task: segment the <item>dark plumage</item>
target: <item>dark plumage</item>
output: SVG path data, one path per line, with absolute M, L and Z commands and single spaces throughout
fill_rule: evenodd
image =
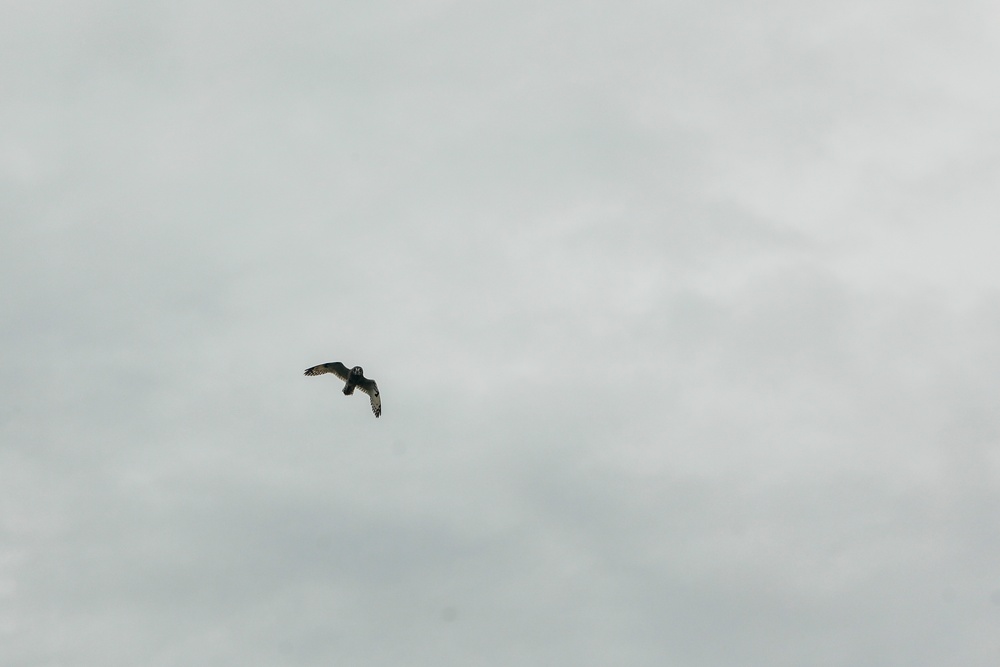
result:
M 379 391 L 375 381 L 364 377 L 362 367 L 358 366 L 349 369 L 342 362 L 329 362 L 306 369 L 304 375 L 311 376 L 332 373 L 346 382 L 342 393 L 352 395 L 356 387 L 369 396 L 373 413 L 377 419 L 381 413 L 381 401 Z

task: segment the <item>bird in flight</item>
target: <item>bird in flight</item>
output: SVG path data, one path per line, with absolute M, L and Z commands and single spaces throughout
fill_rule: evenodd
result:
M 342 393 L 352 395 L 356 387 L 369 396 L 373 413 L 377 419 L 381 413 L 381 401 L 379 391 L 375 381 L 364 377 L 362 367 L 356 366 L 350 369 L 340 362 L 329 362 L 306 369 L 304 375 L 311 376 L 332 373 L 346 382 Z

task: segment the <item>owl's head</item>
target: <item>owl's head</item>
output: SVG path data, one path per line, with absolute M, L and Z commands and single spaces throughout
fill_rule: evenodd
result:
M 351 374 L 354 375 L 363 375 L 363 368 L 360 366 L 356 366 L 351 369 Z

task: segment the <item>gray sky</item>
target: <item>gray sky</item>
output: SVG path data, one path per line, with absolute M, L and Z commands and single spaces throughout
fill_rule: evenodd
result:
M 530 665 L 994 666 L 1000 651 L 1000 230 L 996 223 L 1000 169 L 1000 9 L 988 2 L 444 2 L 107 2 L 6 3 L 0 17 L 0 664 L 17 666 Z M 333 377 L 303 378 L 303 368 L 334 359 L 363 366 L 382 388 L 384 416 L 376 422 L 363 395 L 343 398 Z

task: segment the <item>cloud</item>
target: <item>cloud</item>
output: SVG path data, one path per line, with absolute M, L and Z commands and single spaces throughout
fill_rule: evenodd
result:
M 993 512 L 997 491 L 997 302 L 991 225 L 995 95 L 983 63 L 993 62 L 987 10 L 967 3 L 958 11 L 886 2 L 807 6 L 386 3 L 357 8 L 322 3 L 136 7 L 96 2 L 23 6 L 0 30 L 0 79 L 10 98 L 0 113 L 0 258 L 0 342 L 0 653 L 8 662 L 84 664 L 559 664 L 993 664 L 998 593 Z M 384 418 L 374 421 L 363 396 L 344 397 L 332 378 L 302 378 L 302 368 L 334 359 L 361 364 L 383 389 Z

